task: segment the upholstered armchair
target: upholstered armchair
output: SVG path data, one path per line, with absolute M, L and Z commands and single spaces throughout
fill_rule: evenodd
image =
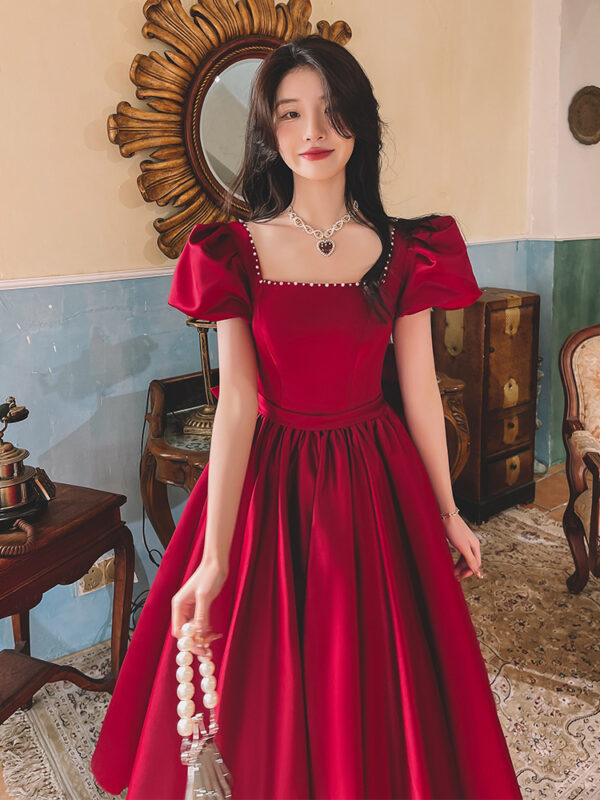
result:
M 586 586 L 590 570 L 595 577 L 600 577 L 599 529 L 600 465 L 600 323 L 577 331 L 568 337 L 561 348 L 559 364 L 565 399 L 565 408 L 563 424 L 563 439 L 566 450 L 566 471 L 570 492 L 570 498 L 563 517 L 563 527 L 575 564 L 575 572 L 566 580 L 569 592 L 578 593 Z

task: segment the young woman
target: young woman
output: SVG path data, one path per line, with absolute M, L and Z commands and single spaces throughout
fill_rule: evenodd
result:
M 217 321 L 220 381 L 209 463 L 195 485 L 150 591 L 117 682 L 91 766 L 101 787 L 116 794 L 129 784 L 128 800 L 182 799 L 187 774 L 180 762 L 175 668 L 176 640 L 185 621 L 224 635 L 212 643 L 219 691 L 217 744 L 232 775 L 234 800 L 376 799 L 510 800 L 521 797 L 460 580 L 475 574 L 482 577 L 479 541 L 456 511 L 449 474 L 443 414 L 432 354 L 430 308 L 463 308 L 480 295 L 459 229 L 451 215 L 398 220 L 385 214 L 380 195 L 379 178 L 382 125 L 370 82 L 347 49 L 314 35 L 280 47 L 263 62 L 252 89 L 244 162 L 237 185 L 252 211 L 250 221 L 195 225 L 177 265 L 168 302 L 193 317 Z M 405 415 L 404 422 L 381 396 L 382 363 L 392 335 Z M 461 554 L 454 565 L 448 542 Z

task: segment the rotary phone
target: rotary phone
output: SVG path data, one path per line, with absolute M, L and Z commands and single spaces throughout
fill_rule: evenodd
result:
M 14 397 L 8 397 L 6 402 L 0 404 L 0 479 L 0 557 L 20 554 L 31 550 L 34 544 L 35 530 L 28 520 L 34 519 L 45 510 L 49 501 L 56 496 L 56 488 L 44 470 L 38 467 L 27 466 L 22 462 L 31 454 L 25 449 L 16 447 L 11 443 L 3 440 L 4 433 L 9 424 L 25 420 L 30 413 L 26 407 L 17 405 Z M 3 543 L 4 538 L 16 529 L 26 532 L 26 543 L 8 544 Z

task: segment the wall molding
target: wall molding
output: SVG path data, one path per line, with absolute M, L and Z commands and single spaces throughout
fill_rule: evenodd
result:
M 160 277 L 174 274 L 175 265 L 168 267 L 133 270 L 119 270 L 85 274 L 77 274 L 53 276 L 46 276 L 6 280 L 0 280 L 0 291 L 7 290 L 33 288 L 49 286 L 116 281 Z
M 171 276 L 175 270 L 175 265 L 167 267 L 132 270 L 119 270 L 85 274 L 79 274 L 25 278 L 8 280 L 0 280 L 0 291 L 34 288 L 49 286 L 67 285 L 150 278 L 166 276 Z M 521 236 L 506 237 L 484 240 L 466 240 L 468 248 L 484 245 L 504 244 L 514 242 L 549 242 L 587 240 L 594 240 L 600 238 L 596 235 L 568 237 L 552 236 Z

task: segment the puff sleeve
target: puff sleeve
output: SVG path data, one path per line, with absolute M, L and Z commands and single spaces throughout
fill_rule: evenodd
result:
M 431 230 L 421 225 L 408 237 L 405 279 L 400 289 L 395 312 L 396 317 L 414 313 L 432 307 L 451 309 L 463 308 L 475 302 L 482 293 L 475 279 L 465 243 L 457 224 L 453 217 L 449 215 L 430 217 Z
M 168 298 L 168 304 L 195 318 L 214 321 L 237 317 L 241 317 L 251 323 L 252 305 L 249 279 L 231 227 L 231 223 L 199 223 L 192 229 L 176 265 Z

